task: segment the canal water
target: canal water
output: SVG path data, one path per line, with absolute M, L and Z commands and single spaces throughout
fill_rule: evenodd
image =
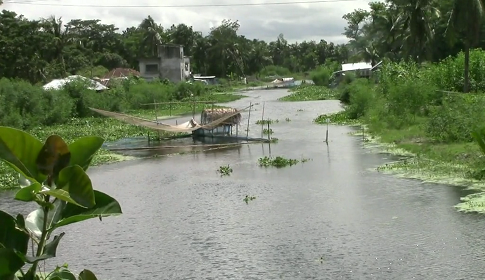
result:
M 95 187 L 118 199 L 124 212 L 122 216 L 106 218 L 101 222 L 97 219 L 69 226 L 58 250 L 58 256 L 50 265 L 67 262 L 74 271 L 89 268 L 102 279 L 482 279 L 485 248 L 485 220 L 479 215 L 458 213 L 453 207 L 463 194 L 459 187 L 423 183 L 416 180 L 408 180 L 376 172 L 375 167 L 394 159 L 390 155 L 376 153 L 364 147 L 360 137 L 351 136 L 349 127 L 329 126 L 329 144 L 324 143 L 326 127 L 311 123 L 319 114 L 336 112 L 341 109 L 337 101 L 299 102 L 280 102 L 276 99 L 287 94 L 285 90 L 245 92 L 249 96 L 228 105 L 242 109 L 251 103 L 256 104 L 251 114 L 250 136 L 260 137 L 262 128 L 254 124 L 261 116 L 263 104 L 265 108 L 265 118 L 278 119 L 271 127 L 279 143 L 245 145 L 232 148 L 130 161 L 93 168 L 89 172 Z M 271 155 L 297 159 L 305 158 L 309 161 L 281 169 L 258 167 L 258 158 Z M 10 198 L 9 194 L 2 194 L 0 204 L 11 212 L 28 211 Z M 222 177 L 215 170 L 228 163 L 234 171 L 230 176 Z M 246 204 L 243 200 L 246 195 L 257 197 Z M 193 140 L 180 138 L 178 144 Z M 243 123 L 248 121 L 245 113 Z

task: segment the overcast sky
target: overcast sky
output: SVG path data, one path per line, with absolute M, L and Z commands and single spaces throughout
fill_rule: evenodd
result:
M 370 0 L 306 0 L 164 0 L 39 0 L 5 0 L 0 9 L 12 10 L 31 19 L 48 18 L 51 14 L 62 18 L 65 23 L 72 19 L 101 19 L 103 23 L 114 24 L 121 29 L 137 25 L 150 14 L 156 22 L 168 28 L 173 24 L 184 23 L 203 33 L 207 34 L 211 27 L 216 26 L 224 19 L 239 20 L 241 25 L 239 33 L 251 39 L 275 40 L 279 34 L 283 33 L 286 39 L 291 42 L 307 40 L 318 40 L 323 39 L 329 42 L 340 43 L 346 42 L 346 37 L 341 35 L 346 24 L 341 16 L 358 8 L 367 9 Z M 240 3 L 284 3 L 292 2 L 293 4 L 279 5 L 203 7 L 181 7 L 179 6 L 222 4 L 234 5 Z M 134 5 L 146 7 L 121 7 Z M 321 2 L 319 3 L 300 3 L 302 2 Z M 166 7 L 171 5 L 180 7 Z

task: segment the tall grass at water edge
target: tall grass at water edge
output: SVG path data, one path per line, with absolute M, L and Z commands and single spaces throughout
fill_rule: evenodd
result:
M 332 116 L 322 115 L 314 121 L 323 124 L 328 117 L 335 123 L 356 124 L 365 124 L 367 134 L 385 144 L 388 151 L 397 150 L 405 151 L 415 155 L 412 160 L 408 159 L 377 168 L 382 171 L 398 172 L 407 176 L 433 181 L 467 186 L 481 192 L 485 192 L 485 157 L 473 139 L 472 132 L 485 126 L 485 85 L 484 81 L 485 65 L 479 62 L 485 60 L 485 51 L 473 50 L 470 57 L 470 72 L 472 93 L 466 94 L 455 92 L 463 88 L 463 74 L 464 56 L 461 52 L 457 57 L 450 57 L 436 64 L 420 65 L 410 62 L 393 63 L 385 60 L 378 76 L 371 79 L 353 79 L 339 85 L 340 99 L 345 105 L 345 111 Z M 457 207 L 463 211 L 485 212 L 485 204 L 476 201 L 485 201 L 485 196 L 481 194 L 465 198 Z

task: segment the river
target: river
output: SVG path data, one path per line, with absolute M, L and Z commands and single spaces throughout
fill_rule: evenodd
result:
M 394 158 L 365 148 L 359 137 L 349 135 L 351 127 L 329 126 L 329 146 L 324 143 L 326 127 L 311 122 L 319 114 L 339 111 L 341 106 L 335 101 L 301 102 L 280 102 L 275 100 L 288 93 L 284 90 L 244 92 L 249 97 L 228 104 L 237 108 L 247 107 L 250 101 L 257 104 L 251 116 L 250 135 L 260 136 L 261 128 L 253 124 L 261 115 L 264 102 L 266 118 L 279 119 L 271 128 L 279 142 L 271 145 L 254 144 L 234 148 L 130 161 L 93 168 L 89 171 L 95 187 L 115 197 L 121 204 L 124 215 L 99 220 L 95 219 L 66 227 L 66 234 L 61 243 L 54 264 L 69 263 L 72 270 L 91 269 L 102 279 L 476 279 L 483 279 L 482 266 L 485 260 L 485 221 L 481 215 L 459 213 L 453 207 L 464 194 L 460 188 L 445 185 L 429 184 L 379 173 L 374 168 Z M 285 168 L 262 168 L 257 165 L 258 158 L 269 154 L 297 159 L 308 158 L 312 160 Z M 27 210 L 2 193 L 0 203 L 11 212 Z M 235 170 L 230 176 L 221 177 L 216 171 L 221 165 L 228 164 Z M 246 204 L 243 200 L 246 195 L 257 197 Z

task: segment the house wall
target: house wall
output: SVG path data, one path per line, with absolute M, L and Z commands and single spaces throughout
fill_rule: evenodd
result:
M 140 76 L 143 78 L 148 80 L 157 79 L 160 77 L 160 68 L 161 64 L 159 58 L 146 58 L 144 59 L 140 59 L 139 62 Z
M 159 54 L 161 62 L 160 75 L 162 79 L 168 79 L 173 82 L 185 81 L 190 71 L 190 62 L 189 58 L 185 57 L 184 54 L 183 46 L 175 45 L 163 45 L 159 47 Z M 188 67 L 186 71 L 186 62 L 188 62 Z
M 181 59 L 177 58 L 167 58 L 162 57 L 161 62 L 160 75 L 162 79 L 168 79 L 173 82 L 176 82 L 185 81 L 185 77 L 183 75 L 183 63 Z
M 149 80 L 157 78 L 162 79 L 167 79 L 173 82 L 179 82 L 184 81 L 190 76 L 190 59 L 184 56 L 183 47 L 178 45 L 160 45 L 158 48 L 158 58 L 143 58 L 139 59 L 139 65 L 141 77 Z

